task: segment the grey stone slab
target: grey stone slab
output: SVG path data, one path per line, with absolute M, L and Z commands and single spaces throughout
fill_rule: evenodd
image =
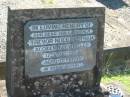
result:
M 101 74 L 103 57 L 103 53 L 104 23 L 105 18 L 104 7 L 80 7 L 78 8 L 56 8 L 38 9 L 16 10 L 9 10 L 8 22 L 7 49 L 7 72 L 8 70 L 7 77 L 7 90 L 9 95 L 13 97 L 45 97 L 52 97 L 50 96 L 59 97 L 83 97 L 92 95 L 93 96 L 102 97 L 100 93 L 99 92 L 95 94 L 95 92 L 99 91 L 100 85 Z M 85 18 L 87 23 L 87 21 L 92 19 L 92 21 L 96 19 L 97 23 L 97 28 L 95 31 L 97 32 L 96 37 L 96 43 L 92 44 L 94 48 L 94 49 L 91 48 L 89 49 L 96 53 L 93 55 L 97 57 L 91 60 L 94 60 L 96 64 L 94 64 L 92 68 L 85 67 L 84 70 L 79 71 L 75 70 L 74 71 L 64 72 L 64 70 L 59 73 L 52 74 L 52 72 L 49 74 L 44 74 L 40 73 L 40 75 L 37 71 L 33 71 L 32 76 L 28 76 L 28 75 L 27 71 L 31 71 L 34 65 L 37 66 L 40 66 L 34 63 L 36 59 L 28 59 L 33 57 L 36 53 L 31 56 L 31 54 L 27 54 L 29 48 L 31 52 L 33 47 L 29 47 L 26 42 L 30 39 L 25 33 L 31 31 L 27 31 L 28 25 L 32 24 L 37 22 L 37 20 L 41 20 L 43 24 L 44 19 L 45 20 L 50 24 L 53 19 L 55 24 L 56 22 L 60 23 L 62 23 L 55 19 L 58 19 L 65 22 L 67 22 L 65 19 L 69 20 L 68 22 L 72 22 L 73 19 L 81 19 Z M 86 47 L 84 52 L 88 52 L 87 51 Z M 38 62 L 41 57 L 36 57 L 38 58 Z M 28 65 L 27 60 L 30 60 Z M 84 53 L 87 58 L 88 55 Z M 75 23 L 78 20 L 74 20 Z M 81 36 L 79 35 L 75 35 L 79 37 Z M 85 60 L 86 64 L 88 61 Z M 36 29 L 38 28 L 34 29 L 32 30 L 38 30 Z M 77 43 L 77 40 L 74 42 Z M 84 35 L 85 37 L 88 35 Z M 38 68 L 40 67 L 36 67 L 36 69 Z M 82 23 L 81 20 L 80 23 Z M 28 57 L 26 56 L 29 55 Z M 31 65 L 34 64 L 33 66 Z
M 65 19 L 45 20 L 39 20 L 31 21 L 27 22 L 27 23 L 24 28 L 25 29 L 24 34 L 25 55 L 25 72 L 27 76 L 33 77 L 37 77 L 45 75 L 50 75 L 66 73 L 80 71 L 91 70 L 96 64 L 96 46 L 97 22 L 95 18 L 81 18 L 77 19 Z

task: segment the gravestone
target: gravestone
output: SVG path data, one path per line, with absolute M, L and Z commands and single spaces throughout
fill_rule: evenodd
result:
M 100 85 L 103 51 L 104 24 L 104 19 L 105 15 L 104 11 L 104 7 L 79 7 L 75 8 L 57 8 L 35 9 L 11 10 L 9 8 L 8 15 L 8 23 L 7 46 L 7 89 L 9 97 L 103 97 L 99 90 L 100 89 Z

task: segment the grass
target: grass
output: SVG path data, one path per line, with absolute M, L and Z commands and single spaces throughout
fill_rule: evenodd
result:
M 112 52 L 111 54 L 110 52 L 109 56 L 108 54 L 104 61 L 105 66 L 104 64 L 103 75 L 102 80 L 101 82 L 106 85 L 107 84 L 115 84 L 119 85 L 120 88 L 130 94 L 130 69 L 128 69 L 127 64 L 125 59 L 117 54 L 116 54 Z
M 124 72 L 119 74 L 114 75 L 116 74 L 111 75 L 113 74 L 109 75 L 104 75 L 102 78 L 102 83 L 105 84 L 113 83 L 117 82 L 122 84 L 124 89 L 125 91 L 126 89 L 126 92 L 130 93 L 130 70 L 126 71 L 128 72 Z

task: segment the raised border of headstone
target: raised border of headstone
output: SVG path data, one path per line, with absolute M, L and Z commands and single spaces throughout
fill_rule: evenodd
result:
M 53 97 L 51 96 L 58 97 L 69 97 L 73 96 L 78 97 L 83 97 L 91 95 L 93 97 L 103 97 L 95 91 L 99 91 L 100 87 L 101 73 L 102 69 L 103 55 L 103 50 L 104 32 L 105 12 L 105 8 L 101 6 L 102 7 L 89 7 L 69 8 L 55 8 L 37 9 L 33 9 L 13 10 L 8 9 L 8 24 L 7 45 L 7 80 L 7 87 L 8 95 L 12 97 Z M 51 75 L 43 77 L 37 78 L 27 78 L 25 75 L 25 63 L 24 35 L 24 25 L 25 25 L 27 21 L 33 20 L 56 19 L 65 19 L 65 18 L 69 19 L 76 18 L 96 18 L 97 20 L 98 25 L 97 34 L 97 40 L 96 59 L 96 63 L 95 67 L 91 70 L 88 70 L 80 72 L 64 74 L 55 75 Z

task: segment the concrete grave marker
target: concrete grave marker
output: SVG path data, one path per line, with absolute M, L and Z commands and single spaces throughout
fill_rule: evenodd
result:
M 104 7 L 80 7 L 78 8 L 59 8 L 37 9 L 11 10 L 9 8 L 8 25 L 7 50 L 7 86 L 8 94 L 12 97 L 86 97 L 91 95 L 94 97 L 102 97 L 100 93 L 98 94 L 94 94 L 97 90 L 99 93 L 100 84 L 102 63 L 103 51 L 104 24 L 104 18 L 105 16 L 104 11 Z

